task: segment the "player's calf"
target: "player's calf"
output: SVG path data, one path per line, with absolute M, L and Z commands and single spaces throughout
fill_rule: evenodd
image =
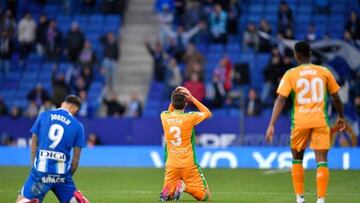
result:
M 74 197 L 71 199 L 69 203 L 90 203 L 89 200 L 87 200 L 85 196 L 79 191 L 75 191 L 74 193 Z

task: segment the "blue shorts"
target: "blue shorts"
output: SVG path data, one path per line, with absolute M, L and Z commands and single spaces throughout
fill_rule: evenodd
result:
M 33 169 L 32 169 L 29 176 L 24 185 L 21 191 L 21 195 L 28 199 L 38 198 L 41 202 L 49 190 L 53 191 L 60 203 L 65 203 L 70 201 L 76 189 L 75 185 L 70 174 L 51 174 L 39 172 Z

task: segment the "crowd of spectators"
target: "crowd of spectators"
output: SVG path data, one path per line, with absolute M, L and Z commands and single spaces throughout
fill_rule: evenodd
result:
M 168 98 L 172 90 L 179 85 L 185 85 L 196 98 L 214 108 L 232 107 L 241 108 L 247 116 L 256 116 L 261 115 L 262 111 L 271 107 L 276 96 L 275 91 L 283 74 L 289 69 L 296 65 L 292 50 L 279 45 L 275 40 L 295 39 L 295 21 L 296 17 L 286 1 L 281 1 L 278 8 L 276 28 L 264 18 L 260 20 L 258 24 L 250 21 L 245 30 L 238 31 L 238 23 L 244 9 L 241 1 L 236 0 L 222 1 L 213 0 L 199 1 L 195 0 L 189 1 L 175 0 L 173 4 L 164 4 L 158 12 L 158 17 L 161 27 L 156 41 L 152 43 L 146 40 L 145 45 L 153 58 L 154 78 L 157 82 L 164 83 L 165 87 L 164 99 Z M 201 44 L 206 46 L 216 44 L 223 45 L 225 52 L 228 45 L 229 37 L 237 37 L 240 41 L 242 52 L 270 54 L 269 60 L 263 69 L 264 82 L 261 88 L 250 87 L 242 94 L 238 92 L 237 84 L 236 67 L 244 64 L 235 64 L 225 53 L 215 68 L 209 68 L 213 71 L 211 81 L 205 79 L 207 62 L 204 58 L 203 53 L 199 52 L 196 45 Z M 352 11 L 348 21 L 344 26 L 345 30 L 343 40 L 358 47 L 360 40 L 360 21 L 356 12 Z M 310 42 L 330 38 L 328 33 L 319 34 L 315 24 L 310 24 L 305 32 L 303 39 Z M 321 15 L 330 12 L 327 5 L 316 1 L 316 11 Z M 357 90 L 354 101 L 356 109 L 360 114 L 360 95 Z M 359 74 L 350 83 L 355 85 L 351 88 L 356 90 L 360 89 Z M 245 83 L 250 84 L 248 77 Z M 286 110 L 291 106 L 289 101 Z M 235 99 L 240 96 L 240 100 Z
M 0 116 L 9 115 L 15 118 L 24 117 L 35 118 L 39 112 L 59 107 L 64 99 L 68 94 L 75 94 L 80 96 L 83 104 L 79 112 L 79 116 L 84 117 L 89 117 L 98 115 L 99 104 L 107 108 L 106 113 L 102 116 L 122 116 L 137 117 L 142 115 L 142 108 L 136 94 L 129 95 L 129 100 L 126 104 L 122 104 L 116 100 L 118 95 L 113 91 L 115 85 L 115 81 L 118 65 L 118 61 L 120 53 L 118 37 L 116 33 L 109 32 L 99 37 L 99 41 L 102 45 L 102 56 L 98 55 L 93 48 L 91 43 L 82 29 L 85 25 L 80 25 L 77 21 L 73 21 L 67 33 L 57 27 L 57 18 L 49 18 L 45 13 L 41 13 L 37 19 L 34 18 L 31 12 L 26 11 L 23 15 L 15 16 L 14 12 L 17 5 L 12 6 L 8 4 L 7 9 L 0 8 L 0 75 L 1 79 L 6 79 L 7 75 L 11 72 L 11 63 L 16 61 L 21 69 L 26 69 L 26 63 L 30 54 L 35 54 L 48 63 L 52 63 L 53 67 L 51 81 L 51 90 L 44 88 L 41 83 L 45 81 L 38 81 L 38 83 L 26 96 L 28 103 L 27 108 L 20 108 L 17 106 L 7 106 L 7 102 L 0 97 Z M 105 87 L 113 92 L 110 101 L 106 97 L 97 103 L 88 100 L 88 92 L 94 80 L 96 74 L 101 77 Z M 101 5 L 101 12 L 105 14 L 120 14 L 124 9 L 126 1 L 115 1 L 103 1 Z M 98 6 L 94 0 L 80 2 L 81 13 L 86 14 L 91 14 L 97 12 Z M 67 67 L 65 69 L 58 66 L 65 63 Z M 43 2 L 36 2 L 45 7 L 46 1 Z M 19 60 L 14 60 L 17 56 Z

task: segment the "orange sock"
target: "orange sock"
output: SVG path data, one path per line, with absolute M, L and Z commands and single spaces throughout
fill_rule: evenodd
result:
M 294 191 L 296 195 L 303 195 L 304 193 L 304 169 L 302 164 L 302 160 L 293 160 L 292 171 L 292 179 L 293 183 Z
M 317 164 L 317 174 L 316 178 L 317 186 L 317 194 L 318 198 L 324 198 L 327 192 L 327 188 L 329 179 L 329 171 L 327 162 L 320 162 L 318 163 Z
M 196 199 L 199 201 L 206 201 L 208 197 L 208 195 L 206 191 L 198 188 L 190 187 L 186 186 L 185 192 L 190 194 L 191 195 Z

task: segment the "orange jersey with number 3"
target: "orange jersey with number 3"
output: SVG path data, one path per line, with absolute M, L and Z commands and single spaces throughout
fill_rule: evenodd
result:
M 166 111 L 161 114 L 161 119 L 165 137 L 165 156 L 166 166 L 169 167 L 181 168 L 193 166 L 196 164 L 195 151 L 194 152 L 195 142 L 195 132 L 194 127 L 210 116 L 211 112 L 204 106 L 199 102 L 205 110 L 200 109 L 201 112 L 194 112 L 186 113 L 177 110 L 173 111 Z
M 287 71 L 284 75 L 277 90 L 277 94 L 287 97 L 291 94 L 293 101 L 293 107 L 291 115 L 292 124 L 292 128 L 302 129 L 320 127 L 328 125 L 327 104 L 328 93 L 333 94 L 339 91 L 340 88 L 331 72 L 326 68 L 321 66 L 310 64 L 303 64 Z

